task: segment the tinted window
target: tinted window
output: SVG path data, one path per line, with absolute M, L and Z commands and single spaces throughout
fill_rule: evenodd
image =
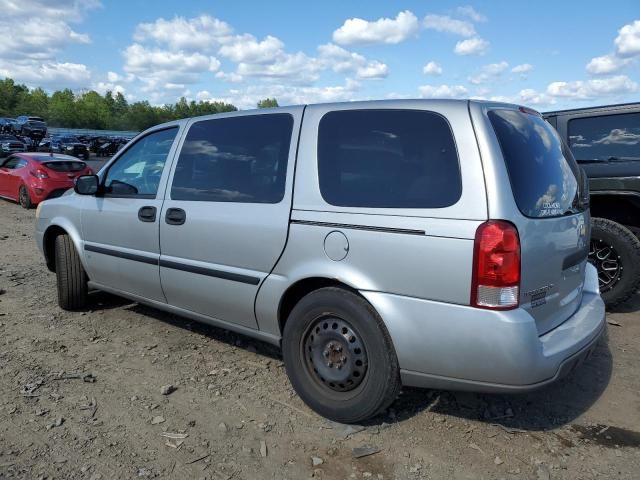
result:
M 609 160 L 640 160 L 640 113 L 631 113 L 574 119 L 569 121 L 569 143 L 573 154 L 578 161 Z
M 120 156 L 107 172 L 105 180 L 105 194 L 113 196 L 139 196 L 145 198 L 154 198 L 157 192 L 159 183 L 166 160 L 178 130 L 177 128 L 170 128 L 149 134 L 137 141 Z
M 20 159 L 16 157 L 11 157 L 2 164 L 3 169 L 4 168 L 11 169 L 19 168 L 18 165 L 20 161 Z
M 514 110 L 500 109 L 490 111 L 488 115 L 498 138 L 509 176 L 515 200 L 520 211 L 528 217 L 545 217 L 562 215 L 568 212 L 579 211 L 578 180 L 578 166 L 565 148 L 556 131 L 540 116 L 521 112 Z
M 293 117 L 288 114 L 267 114 L 206 120 L 193 124 L 189 130 L 177 163 L 171 193 L 172 200 L 230 202 L 255 203 L 279 203 L 284 196 L 287 166 L 293 123 Z
M 320 121 L 318 144 L 318 166 L 320 190 L 325 201 L 335 206 L 386 208 L 437 208 L 451 206 L 460 198 L 462 189 L 458 158 L 451 130 L 445 119 L 436 113 L 414 110 L 346 110 L 327 113 Z

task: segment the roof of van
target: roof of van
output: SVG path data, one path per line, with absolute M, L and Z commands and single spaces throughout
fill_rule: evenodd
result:
M 181 124 L 188 121 L 193 118 L 203 118 L 207 117 L 214 118 L 220 116 L 233 116 L 237 114 L 246 114 L 284 111 L 306 107 L 311 107 L 320 106 L 328 108 L 350 106 L 357 108 L 363 106 L 367 106 L 378 105 L 387 107 L 394 104 L 399 106 L 419 103 L 429 105 L 456 105 L 462 108 L 466 108 L 469 103 L 500 106 L 518 107 L 522 105 L 503 102 L 475 99 L 436 99 L 407 98 L 405 99 L 388 99 L 334 102 L 303 104 L 288 105 L 268 108 L 260 108 L 241 110 L 203 115 L 175 120 L 161 124 L 164 127 Z

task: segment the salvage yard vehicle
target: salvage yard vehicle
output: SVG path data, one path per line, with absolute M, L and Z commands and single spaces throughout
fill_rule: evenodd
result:
M 26 151 L 26 146 L 20 139 L 13 135 L 7 134 L 0 134 L 0 157 L 5 157 L 13 153 L 18 152 L 22 152 Z
M 49 151 L 56 153 L 60 153 L 69 155 L 86 160 L 88 160 L 90 156 L 89 150 L 87 146 L 79 141 L 76 137 L 70 136 L 60 136 L 58 137 L 51 137 L 49 144 Z
M 59 197 L 72 187 L 76 178 L 81 175 L 90 175 L 94 173 L 86 164 L 73 157 L 65 155 L 50 155 L 39 153 L 14 153 L 0 164 L 0 197 L 18 202 L 26 209 L 34 207 L 44 200 Z
M 33 138 L 43 138 L 47 132 L 47 125 L 41 117 L 33 116 L 20 116 L 16 118 L 16 122 L 13 126 L 14 131 L 22 136 Z
M 568 110 L 544 113 L 545 117 L 567 142 L 574 156 L 589 178 L 591 198 L 592 228 L 589 259 L 597 267 L 601 294 L 608 307 L 614 307 L 623 303 L 635 294 L 640 287 L 640 103 L 625 104 Z
M 142 132 L 95 175 L 78 177 L 74 193 L 42 203 L 37 211 L 36 239 L 49 269 L 57 273 L 58 303 L 64 309 L 86 308 L 91 288 L 106 291 L 185 317 L 245 334 L 281 346 L 287 373 L 299 396 L 317 413 L 339 422 L 358 422 L 382 412 L 396 397 L 402 385 L 487 392 L 525 392 L 550 384 L 570 372 L 591 353 L 604 330 L 604 304 L 599 294 L 596 269 L 587 262 L 590 221 L 587 180 L 554 129 L 534 110 L 501 103 L 454 100 L 397 100 L 312 105 L 227 113 L 170 122 Z

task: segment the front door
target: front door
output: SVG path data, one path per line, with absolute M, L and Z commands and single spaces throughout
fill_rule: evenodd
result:
M 281 113 L 237 115 L 194 121 L 188 130 L 169 185 L 160 221 L 160 238 L 161 244 L 160 273 L 163 289 L 169 304 L 207 316 L 251 328 L 257 328 L 254 311 L 254 300 L 260 284 L 276 263 L 285 245 L 288 229 L 291 202 L 292 176 L 297 132 L 303 108 L 290 108 Z
M 165 168 L 174 151 L 174 144 L 179 128 L 175 126 L 151 132 L 130 145 L 108 168 L 102 176 L 101 191 L 97 197 L 85 197 L 82 212 L 82 225 L 87 272 L 90 279 L 97 286 L 106 287 L 155 301 L 165 302 L 159 280 L 159 217 L 162 207 L 165 186 L 169 168 Z

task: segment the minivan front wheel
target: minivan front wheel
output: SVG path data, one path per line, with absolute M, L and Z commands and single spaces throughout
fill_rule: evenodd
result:
M 60 307 L 65 310 L 77 310 L 85 307 L 88 299 L 88 279 L 72 240 L 67 234 L 61 234 L 55 238 L 55 264 L 57 280 L 57 284 L 58 302 Z
M 627 228 L 611 220 L 602 218 L 593 218 L 590 244 L 589 261 L 597 268 L 601 295 L 608 308 L 613 308 L 629 299 L 640 287 L 640 240 Z
M 388 407 L 398 395 L 401 386 L 398 362 L 390 336 L 377 312 L 362 297 L 341 288 L 330 287 L 317 290 L 302 298 L 291 312 L 284 329 L 282 347 L 286 371 L 295 390 L 305 403 L 322 416 L 341 423 L 359 422 L 376 415 Z

